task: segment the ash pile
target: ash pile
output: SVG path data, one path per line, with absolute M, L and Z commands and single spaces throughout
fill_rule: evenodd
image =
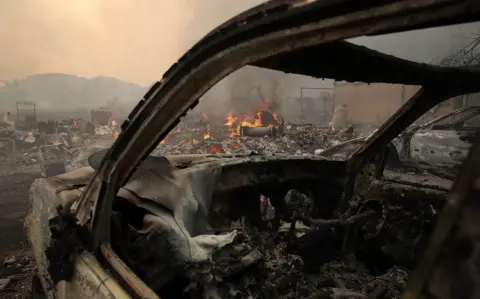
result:
M 254 116 L 234 116 L 230 114 L 225 118 L 211 119 L 204 114 L 187 118 L 161 142 L 155 151 L 155 155 L 198 154 L 210 154 L 217 153 L 246 155 L 253 153 L 265 155 L 283 154 L 292 155 L 309 155 L 318 153 L 329 147 L 350 139 L 366 135 L 369 131 L 359 131 L 353 126 L 345 128 L 335 128 L 310 124 L 298 124 L 286 122 L 274 113 L 266 111 L 260 111 Z

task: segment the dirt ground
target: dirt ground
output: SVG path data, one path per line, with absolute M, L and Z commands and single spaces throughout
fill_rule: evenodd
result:
M 24 236 L 23 225 L 23 219 L 27 210 L 29 201 L 29 188 L 34 179 L 39 177 L 39 173 L 18 173 L 12 175 L 0 176 L 0 280 L 7 279 L 11 280 L 7 287 L 0 291 L 0 298 L 5 299 L 16 298 L 27 298 L 30 287 L 30 278 L 33 271 L 33 263 L 30 250 Z M 3 262 L 8 258 L 13 259 L 13 262 L 7 265 Z

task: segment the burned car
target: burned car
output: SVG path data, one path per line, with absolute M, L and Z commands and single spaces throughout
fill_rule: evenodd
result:
M 425 164 L 440 168 L 458 168 L 465 160 L 469 152 L 479 126 L 479 120 L 480 107 L 470 107 L 459 109 L 435 119 L 422 125 L 409 127 L 406 131 L 393 141 L 402 162 Z
M 199 42 L 151 88 L 122 125 L 122 131 L 110 149 L 97 152 L 90 156 L 88 166 L 58 176 L 36 180 L 31 187 L 31 206 L 24 222 L 38 268 L 32 284 L 33 295 L 51 298 L 394 298 L 400 298 L 412 270 L 418 265 L 436 225 L 446 222 L 438 216 L 446 201 L 448 187 L 393 182 L 383 175 L 390 142 L 430 108 L 452 97 L 480 91 L 480 72 L 474 68 L 447 68 L 414 63 L 349 43 L 343 39 L 363 34 L 378 34 L 478 20 L 480 5 L 477 1 L 387 1 L 376 4 L 354 1 L 271 1 L 256 7 L 228 21 Z M 423 87 L 412 97 L 347 160 L 337 160 L 314 156 L 209 154 L 157 157 L 149 155 L 207 90 L 224 77 L 244 65 L 337 80 L 412 84 Z M 417 284 L 407 289 L 407 298 L 418 290 L 431 294 L 432 290 Z M 448 293 L 465 291 L 460 283 L 451 283 Z M 466 299 L 478 297 L 478 291 L 470 283 Z M 445 283 L 453 277 L 444 274 L 435 283 Z M 428 281 L 427 274 L 418 283 Z
M 413 124 L 406 129 L 389 143 L 390 149 L 387 159 L 387 164 L 392 167 L 411 167 L 419 169 L 427 170 L 436 174 L 449 178 L 455 177 L 456 173 L 467 157 L 480 124 L 479 119 L 480 107 L 474 106 L 455 110 L 423 124 L 419 125 Z M 345 159 L 361 147 L 369 136 L 352 139 L 333 146 L 319 153 L 319 155 L 340 159 Z

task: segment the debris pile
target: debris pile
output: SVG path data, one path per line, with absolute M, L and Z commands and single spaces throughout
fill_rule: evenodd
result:
M 143 279 L 163 298 L 320 298 L 324 299 L 337 298 L 376 298 L 390 299 L 399 298 L 409 276 L 409 271 L 405 268 L 361 257 L 356 250 L 344 252 L 342 248 L 346 227 L 355 227 L 363 231 L 382 217 L 382 212 L 372 207 L 345 219 L 321 219 L 315 217 L 313 199 L 295 190 L 290 190 L 283 199 L 289 212 L 281 217 L 275 214 L 275 210 L 268 197 L 261 195 L 259 210 L 263 222 L 258 226 L 243 216 L 237 220 L 226 219 L 223 225 L 211 228 L 214 235 L 198 235 L 208 241 L 212 256 L 200 259 L 187 258 L 180 264 L 177 255 L 176 263 L 161 261 L 156 262 L 152 257 L 146 257 L 149 266 L 139 263 L 137 258 L 131 268 Z M 164 272 L 178 273 L 176 277 L 159 285 L 157 276 L 150 276 L 150 268 L 162 268 Z M 134 238 L 138 243 L 133 251 L 143 248 L 145 253 L 145 244 L 138 238 Z M 173 242 L 170 247 L 165 247 L 166 252 L 177 249 L 179 242 Z M 221 237 L 224 242 L 217 244 L 211 240 Z M 163 240 L 162 246 L 169 244 L 169 240 Z M 164 238 L 162 234 L 152 238 Z M 171 265 L 172 271 L 167 270 Z
M 343 130 L 333 132 L 327 127 L 322 127 L 309 124 L 303 125 L 288 123 L 283 124 L 282 135 L 275 134 L 272 136 L 252 137 L 237 135 L 231 137 L 231 132 L 228 128 L 210 126 L 191 128 L 178 128 L 174 130 L 160 143 L 155 152 L 155 155 L 198 154 L 211 154 L 215 153 L 236 154 L 248 154 L 252 152 L 265 155 L 282 154 L 296 155 L 313 154 L 317 150 L 324 149 L 344 141 L 360 136 L 353 127 Z M 262 128 L 260 127 L 250 127 L 253 128 Z
M 205 284 L 196 284 L 196 291 L 216 292 L 220 298 L 399 298 L 408 278 L 408 271 L 399 267 L 394 267 L 376 276 L 361 262 L 357 260 L 353 254 L 327 262 L 322 265 L 306 266 L 304 261 L 300 255 L 293 253 L 288 248 L 288 234 L 271 231 L 260 232 L 252 228 L 246 228 L 240 231 L 233 243 L 218 251 L 213 257 L 212 262 L 209 266 L 213 274 L 211 279 L 216 281 L 216 290 L 204 290 Z
M 305 124 L 296 124 L 289 122 L 285 122 L 274 113 L 263 108 L 252 115 L 234 116 L 230 114 L 225 118 L 211 119 L 206 115 L 188 117 L 159 144 L 154 155 L 205 154 L 213 154 L 218 153 L 247 155 L 253 153 L 268 155 L 280 154 L 299 155 L 313 154 L 338 143 L 359 136 L 359 132 L 353 127 L 336 131 L 331 128 Z M 34 167 L 47 163 L 42 157 L 42 152 L 46 155 L 55 156 L 55 161 L 66 160 L 67 170 L 85 165 L 85 161 L 78 163 L 76 156 L 85 156 L 78 153 L 84 151 L 86 147 L 96 147 L 97 140 L 108 140 L 112 142 L 118 137 L 120 130 L 119 123 L 101 111 L 95 111 L 103 115 L 102 121 L 97 120 L 95 124 L 84 120 L 45 121 L 38 123 L 38 129 L 26 131 L 5 130 L 0 141 L 0 162 L 13 166 L 14 171 L 22 171 Z M 73 164 L 68 160 L 77 160 Z
M 109 140 L 108 146 L 114 141 L 119 131 L 119 127 L 115 121 L 111 121 L 109 125 L 98 125 L 96 126 L 89 122 L 82 120 L 66 120 L 61 122 L 47 121 L 38 123 L 38 129 L 26 131 L 11 130 L 1 136 L 0 141 L 0 163 L 10 166 L 1 170 L 15 172 L 22 172 L 31 170 L 38 173 L 40 166 L 40 172 L 46 172 L 41 169 L 47 167 L 50 162 L 55 163 L 62 161 L 67 163 L 82 148 L 89 145 L 96 144 L 98 140 Z
M 24 255 L 23 257 L 11 256 L 6 257 L 3 263 L 0 267 L 0 298 L 5 299 L 13 299 L 26 298 L 30 291 L 30 285 L 35 265 L 33 259 L 29 256 Z

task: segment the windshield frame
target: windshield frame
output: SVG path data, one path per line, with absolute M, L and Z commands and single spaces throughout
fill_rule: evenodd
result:
M 198 103 L 198 99 L 212 86 L 234 70 L 258 60 L 318 44 L 355 37 L 362 33 L 382 33 L 424 26 L 430 27 L 433 22 L 458 22 L 459 11 L 466 13 L 465 6 L 472 3 L 465 1 L 415 1 L 416 6 L 412 6 L 407 0 L 360 11 L 358 5 L 352 5 L 351 9 L 347 3 L 343 3 L 347 11 L 332 10 L 330 17 L 317 18 L 314 22 L 307 19 L 302 23 L 292 26 L 288 19 L 295 10 L 305 11 L 318 9 L 317 1 L 292 5 L 291 10 L 282 15 L 274 12 L 276 20 L 287 27 L 267 32 L 263 28 L 265 17 L 259 18 L 257 23 L 250 21 L 249 26 L 258 26 L 253 36 L 235 39 L 215 51 L 213 55 L 201 56 L 202 52 L 196 53 L 202 43 L 216 43 L 206 39 L 202 40 L 173 67 L 165 74 L 164 79 L 153 86 L 122 126 L 122 132 L 106 156 L 74 210 L 80 225 L 90 223 L 92 208 L 93 212 L 91 250 L 98 252 L 102 243 L 109 241 L 111 208 L 115 195 L 124 182 L 128 179 L 139 164 L 178 122 L 179 118 Z M 245 24 L 247 15 L 241 14 L 232 23 Z M 374 142 L 380 142 L 382 136 L 379 131 Z M 413 16 L 405 23 L 405 14 Z M 415 97 L 409 101 L 413 107 L 416 102 Z M 233 31 L 230 35 L 235 35 L 235 28 L 227 28 Z M 265 13 L 260 7 L 257 12 Z M 480 5 L 473 7 L 480 11 Z

